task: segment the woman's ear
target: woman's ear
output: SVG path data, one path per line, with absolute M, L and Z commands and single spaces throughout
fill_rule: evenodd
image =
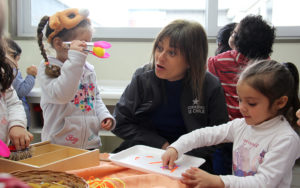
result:
M 274 104 L 276 105 L 277 110 L 279 110 L 285 107 L 288 101 L 288 97 L 286 96 L 281 96 L 280 98 L 276 100 Z

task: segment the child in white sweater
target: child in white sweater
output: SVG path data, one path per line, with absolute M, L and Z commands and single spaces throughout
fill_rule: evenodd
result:
M 14 64 L 12 60 L 8 58 L 6 46 L 5 41 L 3 38 L 3 30 L 5 18 L 4 1 L 0 0 L 0 71 L 0 132 L 0 139 L 7 144 L 10 142 L 15 146 L 17 150 L 25 149 L 30 143 L 33 139 L 33 135 L 26 130 L 27 123 L 26 122 L 26 117 L 24 109 L 22 103 L 19 99 L 17 95 L 15 90 L 11 86 L 14 78 L 13 69 Z
M 44 16 L 41 20 L 38 26 L 38 43 L 44 60 L 39 67 L 37 78 L 40 84 L 42 93 L 41 98 L 41 107 L 43 111 L 44 122 L 44 126 L 42 130 L 42 141 L 50 140 L 53 143 L 79 148 L 88 149 L 93 149 L 101 147 L 101 141 L 98 135 L 100 129 L 111 130 L 115 127 L 115 120 L 107 109 L 100 96 L 94 67 L 86 61 L 87 56 L 86 47 L 86 42 L 90 42 L 92 38 L 92 30 L 87 11 L 80 12 L 78 9 L 68 9 L 57 13 L 50 17 Z M 56 50 L 56 57 L 47 57 L 43 43 L 43 30 L 46 25 L 47 30 L 45 34 L 50 44 Z M 63 44 L 67 41 L 72 41 L 70 45 Z
M 298 128 L 296 123 L 297 119 L 295 115 L 296 111 L 300 106 L 298 95 L 299 76 L 296 66 L 291 63 L 287 63 L 281 64 L 275 61 L 269 60 L 265 60 L 253 64 L 246 68 L 242 73 L 237 84 L 237 91 L 239 98 L 239 105 L 243 118 L 234 120 L 222 125 L 206 128 L 196 130 L 179 138 L 176 142 L 172 144 L 162 156 L 163 164 L 173 168 L 175 160 L 184 153 L 195 148 L 229 142 L 233 142 L 233 175 L 221 176 L 215 176 L 193 167 L 182 174 L 181 182 L 193 187 L 218 187 L 251 188 L 256 187 L 269 188 L 280 187 L 285 188 L 290 186 L 292 179 L 292 169 L 296 160 L 300 155 L 300 140 L 296 131 Z

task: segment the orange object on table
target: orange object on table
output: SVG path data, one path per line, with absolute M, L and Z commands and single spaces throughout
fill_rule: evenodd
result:
M 112 178 L 118 178 L 124 183 L 126 188 L 135 188 L 139 187 L 148 188 L 170 188 L 168 187 L 177 188 L 185 188 L 186 186 L 179 181 L 168 177 L 163 175 L 151 173 L 146 173 L 136 170 L 120 166 L 115 164 L 111 162 L 105 162 L 101 161 L 100 165 L 92 167 L 76 170 L 67 171 L 67 173 L 71 173 L 81 177 L 88 181 L 91 176 L 93 176 L 96 178 L 103 179 L 107 177 Z M 123 183 L 116 181 L 113 183 L 118 187 L 123 187 Z

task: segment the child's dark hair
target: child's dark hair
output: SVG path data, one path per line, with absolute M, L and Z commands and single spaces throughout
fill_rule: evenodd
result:
M 296 66 L 292 63 L 279 63 L 273 60 L 264 60 L 262 61 L 256 62 L 248 66 L 241 74 L 239 80 L 245 81 L 252 87 L 257 90 L 269 99 L 270 104 L 270 108 L 277 98 L 278 99 L 283 96 L 288 96 L 288 101 L 286 106 L 279 110 L 278 114 L 283 114 L 295 130 L 298 130 L 297 122 L 297 118 L 295 114 L 300 107 L 300 102 L 298 97 L 299 83 L 299 74 Z
M 4 39 L 6 40 L 9 50 L 8 51 L 13 58 L 16 59 L 16 57 L 21 55 L 22 51 L 21 47 L 13 40 L 9 38 Z
M 250 59 L 267 59 L 271 54 L 273 52 L 272 47 L 275 37 L 275 28 L 271 26 L 265 21 L 263 20 L 262 16 L 258 15 L 249 15 L 242 19 L 238 25 L 238 28 L 235 36 L 234 37 L 234 43 L 237 50 L 245 56 Z
M 232 32 L 236 26 L 238 24 L 234 22 L 232 23 L 230 23 L 222 27 L 218 32 L 217 36 L 216 41 L 218 45 L 218 47 L 215 52 L 215 55 L 217 55 L 221 53 L 225 52 L 232 49 L 231 48 L 228 42 Z
M 55 65 L 50 65 L 48 61 L 48 59 L 43 42 L 43 30 L 47 24 L 45 36 L 48 38 L 49 36 L 54 30 L 50 28 L 49 23 L 50 16 L 44 16 L 40 21 L 38 25 L 37 32 L 38 43 L 41 53 L 41 54 L 45 60 L 46 64 L 45 74 L 53 78 L 60 76 L 60 67 Z M 74 39 L 75 35 L 75 30 L 80 27 L 84 27 L 91 26 L 91 25 L 89 21 L 90 20 L 84 19 L 79 24 L 74 27 L 70 29 L 65 29 L 65 28 L 55 35 L 52 39 L 56 38 L 54 37 L 58 37 L 60 38 L 64 41 L 68 41 Z M 51 46 L 52 44 L 52 40 L 51 40 Z
M 7 45 L 5 40 L 1 37 L 0 38 L 0 76 L 0 81 L 1 87 L 0 91 L 3 92 L 4 92 L 9 88 L 10 88 L 13 81 L 15 77 L 13 72 L 13 68 L 15 68 L 15 66 L 13 62 L 9 60 L 6 56 Z

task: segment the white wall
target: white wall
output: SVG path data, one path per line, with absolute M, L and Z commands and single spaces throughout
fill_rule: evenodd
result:
M 111 54 L 111 57 L 107 59 L 101 59 L 89 54 L 88 61 L 95 66 L 96 71 L 98 80 L 130 80 L 132 75 L 136 68 L 137 68 L 148 62 L 149 62 L 151 54 L 152 48 L 152 42 L 111 42 L 112 47 L 106 51 Z M 42 59 L 36 40 L 15 40 L 21 47 L 23 51 L 19 65 L 24 77 L 26 74 L 26 69 L 29 65 L 33 64 L 38 66 Z M 275 43 L 273 49 L 273 53 L 271 58 L 276 60 L 280 62 L 284 62 L 289 61 L 295 63 L 300 71 L 300 43 Z M 215 43 L 209 43 L 209 56 L 213 56 L 216 45 Z

